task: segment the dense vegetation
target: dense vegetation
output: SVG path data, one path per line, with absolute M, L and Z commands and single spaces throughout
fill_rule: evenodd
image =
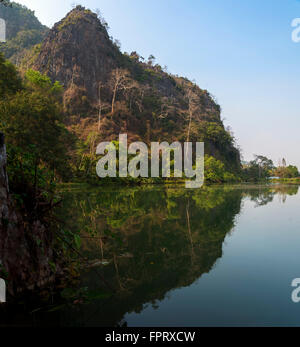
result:
M 42 41 L 48 29 L 47 27 L 43 26 L 35 16 L 33 11 L 31 11 L 26 7 L 14 2 L 9 2 L 10 6 L 6 6 L 9 1 L 1 1 L 0 6 L 0 17 L 6 21 L 6 29 L 7 43 L 0 45 L 0 52 L 4 53 L 5 57 L 15 63 L 19 63 L 25 55 L 26 51 Z
M 35 71 L 28 70 L 22 81 L 13 65 L 7 61 L 0 55 L 0 88 L 1 92 L 0 105 L 0 129 L 6 137 L 8 156 L 8 170 L 12 191 L 21 195 L 28 192 L 28 186 L 33 193 L 38 188 L 49 188 L 57 178 L 68 177 L 68 159 L 67 152 L 71 137 L 62 122 L 63 116 L 61 102 L 62 88 L 59 83 L 52 83 L 49 78 Z
M 257 181 L 264 180 L 268 179 L 272 177 L 287 178 L 299 178 L 300 174 L 297 167 L 291 165 L 287 166 L 285 158 L 276 168 L 272 160 L 264 156 L 260 155 L 256 155 L 254 160 L 244 164 L 242 172 L 242 177 L 244 181 Z
M 283 158 L 281 163 L 280 163 L 278 167 L 273 170 L 274 176 L 275 176 L 286 179 L 287 178 L 299 178 L 300 176 L 300 174 L 298 169 L 296 166 L 290 165 L 287 166 L 285 158 L 284 160 Z

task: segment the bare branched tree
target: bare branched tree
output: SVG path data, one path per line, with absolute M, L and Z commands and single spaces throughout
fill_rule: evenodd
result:
M 188 127 L 187 131 L 186 142 L 189 142 L 190 140 L 191 127 L 192 121 L 196 114 L 199 110 L 199 102 L 197 94 L 195 92 L 193 87 L 190 87 L 188 90 L 186 97 L 188 102 Z
M 111 75 L 110 84 L 113 93 L 112 100 L 111 110 L 112 114 L 114 113 L 114 109 L 117 96 L 118 92 L 123 91 L 126 93 L 129 89 L 135 88 L 135 84 L 133 80 L 130 78 L 130 74 L 128 70 L 121 69 L 117 68 L 118 69 L 113 70 Z
M 108 24 L 103 16 L 103 15 L 100 9 L 98 8 L 97 8 L 93 11 L 96 13 L 97 17 L 99 20 L 102 26 L 104 26 L 108 31 L 109 29 Z
M 98 132 L 100 132 L 101 128 L 102 112 L 102 105 L 101 92 L 103 85 L 100 81 L 99 83 L 98 88 Z
M 97 8 L 94 10 L 99 20 L 100 18 L 101 20 L 102 16 L 101 12 L 99 8 Z
M 153 66 L 156 59 L 154 56 L 154 55 L 151 54 L 148 59 L 148 65 Z

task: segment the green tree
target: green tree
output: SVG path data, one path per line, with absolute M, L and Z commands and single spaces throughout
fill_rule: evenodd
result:
M 22 86 L 21 78 L 19 76 L 13 64 L 4 59 L 3 55 L 0 52 L 0 99 L 3 99 L 6 95 L 10 95 L 15 93 L 20 90 L 21 90 Z
M 6 37 L 7 41 L 5 45 L 0 45 L 0 51 L 4 53 L 5 57 L 14 63 L 19 63 L 22 59 L 26 51 L 42 41 L 48 29 L 47 27 L 43 26 L 35 16 L 34 11 L 30 10 L 26 7 L 16 3 L 3 0 L 0 3 L 0 18 L 3 18 L 6 22 Z
M 206 155 L 205 158 L 205 178 L 207 182 L 214 182 L 219 183 L 223 182 L 225 169 L 224 171 L 224 164 L 220 161 L 211 156 Z
M 274 171 L 274 175 L 279 177 L 282 178 L 295 178 L 300 176 L 298 169 L 296 166 L 295 166 L 290 165 L 286 167 L 280 166 L 282 167 L 277 167 Z
M 257 181 L 261 179 L 265 179 L 271 176 L 274 169 L 274 165 L 272 160 L 264 156 L 260 155 L 255 155 L 255 159 L 245 166 L 243 172 L 243 176 L 246 181 Z
M 9 172 L 16 185 L 20 184 L 22 180 L 32 184 L 35 188 L 45 180 L 53 181 L 57 177 L 66 178 L 69 172 L 68 161 L 68 148 L 72 141 L 71 137 L 62 122 L 63 118 L 62 107 L 60 102 L 62 87 L 57 83 L 52 84 L 48 77 L 44 76 L 37 72 L 29 71 L 25 77 L 25 89 L 19 91 L 14 95 L 8 96 L 4 101 L 0 102 L 0 129 L 5 133 L 8 150 L 8 165 Z M 45 172 L 49 177 L 45 177 Z

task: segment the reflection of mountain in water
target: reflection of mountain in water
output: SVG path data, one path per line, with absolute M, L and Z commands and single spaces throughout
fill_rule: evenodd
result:
M 102 268 L 105 278 L 113 285 L 117 292 L 115 296 L 104 303 L 87 324 L 102 325 L 114 325 L 121 320 L 125 313 L 134 311 L 139 313 L 147 302 L 156 305 L 156 301 L 162 300 L 170 290 L 190 285 L 203 274 L 209 272 L 217 261 L 222 255 L 222 244 L 227 233 L 231 231 L 234 225 L 235 216 L 239 213 L 242 199 L 242 191 L 238 190 L 214 189 L 208 188 L 204 191 L 171 190 L 128 190 L 116 193 L 106 193 L 83 195 L 79 194 L 70 196 L 69 212 L 81 210 L 80 215 L 82 226 L 96 234 L 98 238 L 93 240 L 87 239 L 85 245 L 85 252 L 90 258 L 108 261 L 109 265 Z M 99 285 L 99 280 L 92 271 L 86 275 L 87 286 L 96 289 Z
M 90 260 L 90 264 L 96 266 L 84 272 L 81 285 L 100 292 L 107 291 L 96 272 L 101 273 L 115 292 L 111 298 L 99 299 L 90 304 L 76 306 L 49 314 L 37 314 L 33 320 L 39 324 L 113 326 L 120 324 L 125 314 L 129 312 L 141 312 L 147 303 L 157 307 L 170 290 L 191 285 L 204 274 L 210 272 L 216 263 L 222 256 L 222 248 L 225 237 L 233 230 L 236 216 L 240 213 L 243 198 L 250 198 L 258 207 L 271 202 L 276 194 L 284 202 L 287 195 L 297 194 L 298 186 L 279 186 L 242 188 L 209 188 L 193 191 L 182 189 L 163 188 L 159 189 L 140 188 L 134 189 L 123 189 L 119 191 L 65 192 L 65 199 L 58 217 L 66 221 L 66 228 L 77 231 L 81 229 L 83 237 L 83 253 Z
M 227 234 L 233 229 L 236 215 L 240 212 L 242 198 L 244 193 L 261 205 L 271 202 L 275 194 L 279 196 L 297 194 L 298 187 L 276 187 L 271 189 L 261 188 L 260 190 L 252 189 L 243 190 L 226 188 L 222 189 L 210 188 L 195 191 L 166 189 L 162 190 L 132 190 L 95 194 L 85 196 L 77 195 L 75 200 L 72 194 L 73 204 L 80 206 L 85 217 L 82 221 L 88 230 L 96 232 L 101 239 L 94 240 L 86 239 L 85 250 L 90 258 L 108 261 L 110 264 L 102 269 L 105 277 L 117 289 L 117 294 L 97 308 L 93 305 L 94 313 L 91 317 L 91 308 L 86 308 L 81 314 L 89 313 L 84 323 L 88 325 L 116 325 L 127 312 L 141 312 L 147 302 L 155 306 L 159 305 L 158 301 L 163 300 L 170 290 L 190 285 L 205 273 L 208 273 L 222 256 L 222 245 Z M 91 271 L 85 277 L 88 286 L 95 289 L 99 286 L 99 281 Z M 76 208 L 71 207 L 71 212 Z

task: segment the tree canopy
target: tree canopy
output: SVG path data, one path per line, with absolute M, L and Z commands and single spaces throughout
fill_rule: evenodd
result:
M 13 64 L 12 64 L 8 61 L 4 59 L 3 55 L 0 52 L 0 98 L 2 98 L 7 95 L 13 94 L 20 90 L 22 88 L 22 84 L 20 76 L 19 76 L 17 71 Z
M 20 184 L 24 189 L 24 184 L 37 186 L 52 181 L 56 178 L 67 178 L 69 173 L 68 154 L 68 149 L 72 142 L 72 138 L 63 124 L 62 87 L 58 82 L 52 83 L 50 79 L 36 71 L 30 70 L 25 74 L 23 84 L 14 66 L 0 57 L 0 91 L 4 90 L 4 96 L 0 102 L 0 130 L 5 133 L 8 153 L 8 168 L 12 189 L 17 188 Z

